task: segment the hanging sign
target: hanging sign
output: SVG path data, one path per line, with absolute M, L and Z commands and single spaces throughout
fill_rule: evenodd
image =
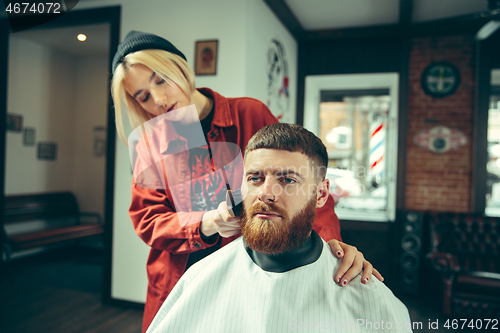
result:
M 414 137 L 414 143 L 421 148 L 436 153 L 445 153 L 449 151 L 454 151 L 458 150 L 467 143 L 467 139 L 463 132 L 459 130 L 455 129 L 451 129 L 443 126 L 437 126 L 431 129 L 426 129 L 421 131 L 416 135 Z

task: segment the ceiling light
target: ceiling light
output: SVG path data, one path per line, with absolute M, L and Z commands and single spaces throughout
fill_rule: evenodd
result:
M 500 21 L 496 20 L 491 20 L 480 29 L 475 36 L 475 40 L 477 41 L 481 41 L 486 39 L 500 28 Z
M 86 40 L 87 38 L 87 36 L 83 34 L 79 34 L 77 37 L 78 40 L 82 42 Z

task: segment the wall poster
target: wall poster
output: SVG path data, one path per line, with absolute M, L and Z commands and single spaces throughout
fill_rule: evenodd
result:
M 277 117 L 280 122 L 291 122 L 294 116 L 289 113 L 291 112 L 289 106 L 290 102 L 289 89 L 289 80 L 287 62 L 285 51 L 282 43 L 276 39 L 272 39 L 269 44 L 267 55 L 267 92 L 268 96 L 267 101 L 267 105 L 273 114 Z

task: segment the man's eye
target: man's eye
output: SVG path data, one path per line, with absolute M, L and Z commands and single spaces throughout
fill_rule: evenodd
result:
M 296 180 L 295 180 L 291 178 L 283 178 L 282 181 L 287 184 L 291 184 L 296 183 Z
M 249 177 L 248 180 L 250 182 L 254 182 L 254 183 L 259 181 L 261 179 L 258 177 Z

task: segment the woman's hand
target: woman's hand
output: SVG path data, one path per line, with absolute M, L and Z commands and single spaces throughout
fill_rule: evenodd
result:
M 202 221 L 200 228 L 201 232 L 207 237 L 212 235 L 218 233 L 223 237 L 230 237 L 236 235 L 240 233 L 240 217 L 231 217 L 227 207 L 227 203 L 224 201 L 221 202 L 216 210 L 207 211 L 203 216 Z
M 333 279 L 342 286 L 345 286 L 363 270 L 363 274 L 361 278 L 362 283 L 366 284 L 369 280 L 373 272 L 373 274 L 381 281 L 385 280 L 377 270 L 373 268 L 372 264 L 365 259 L 362 253 L 358 251 L 356 247 L 344 243 L 334 239 L 327 242 L 328 243 L 332 251 L 338 259 L 342 258 L 342 262 Z

